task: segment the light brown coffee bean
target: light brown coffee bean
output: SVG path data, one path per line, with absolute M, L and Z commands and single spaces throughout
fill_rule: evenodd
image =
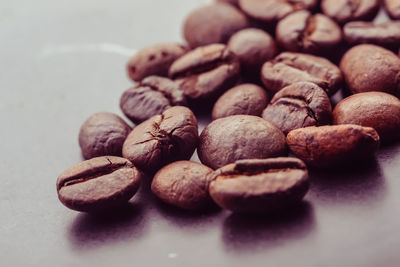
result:
M 290 149 L 296 156 L 312 166 L 320 168 L 335 167 L 364 160 L 373 157 L 379 147 L 380 141 L 379 135 L 373 128 L 350 124 L 343 125 L 323 126 L 317 127 L 313 126 L 294 130 L 288 133 L 286 141 Z

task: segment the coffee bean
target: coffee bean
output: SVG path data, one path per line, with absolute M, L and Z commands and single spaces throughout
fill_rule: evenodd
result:
M 380 136 L 383 142 L 387 141 L 398 140 L 400 139 L 400 100 L 392 95 L 380 92 L 368 92 L 366 93 L 359 93 L 346 98 L 338 103 L 334 110 L 333 115 L 335 124 L 355 124 L 374 128 Z
M 312 166 L 321 168 L 330 167 L 339 167 L 337 166 L 352 164 L 357 161 L 361 161 L 372 157 L 379 147 L 380 139 L 378 133 L 372 128 L 349 124 L 339 125 L 301 128 L 291 131 L 287 136 L 287 143 L 290 149 L 296 156 Z
M 278 51 L 276 44 L 273 38 L 267 33 L 261 30 L 253 28 L 248 28 L 250 29 L 245 29 L 238 32 L 232 36 L 228 43 L 228 48 L 237 56 L 239 60 L 241 65 L 241 69 L 244 74 L 248 76 L 256 76 L 258 79 L 262 65 L 267 61 L 275 57 Z
M 380 91 L 389 93 L 400 96 L 400 60 L 395 54 L 388 50 L 375 45 L 362 44 L 354 47 L 347 51 L 340 62 L 340 68 L 342 71 L 348 87 L 353 93 L 358 93 L 370 91 Z
M 248 21 L 245 15 L 243 14 L 237 9 L 231 5 L 224 3 L 213 3 L 215 4 L 206 5 L 196 9 L 187 16 L 184 23 L 183 34 L 190 47 L 194 48 L 216 43 L 226 43 L 233 34 L 238 31 L 247 27 L 248 27 Z
M 298 0 L 292 1 L 270 0 L 239 0 L 239 5 L 242 10 L 249 16 L 256 20 L 268 23 L 273 23 L 278 21 L 294 11 L 299 10 L 305 9 L 312 10 L 316 8 L 318 4 L 318 0 Z
M 400 19 L 400 1 L 396 0 L 384 0 L 384 5 L 386 10 L 390 16 L 394 19 Z
M 189 210 L 200 210 L 211 206 L 213 202 L 208 192 L 209 184 L 213 170 L 199 163 L 188 161 L 179 161 L 170 164 L 164 167 L 156 173 L 152 182 L 151 187 L 152 192 L 160 199 L 165 202 L 174 206 Z
M 129 201 L 136 192 L 139 187 L 141 178 L 141 174 L 133 164 L 127 160 L 123 158 L 111 156 L 104 156 L 91 159 L 80 163 L 66 170 L 58 177 L 57 184 L 57 189 L 59 200 L 67 207 L 74 210 L 88 212 L 96 212 L 120 205 Z
M 216 2 L 227 3 L 231 4 L 237 7 L 238 5 L 238 0 L 216 0 Z
M 372 20 L 376 15 L 380 7 L 380 0 L 322 0 L 321 4 L 321 8 L 323 13 L 337 21 L 338 23 L 343 24 L 350 21 L 361 20 Z
M 250 84 L 242 84 L 231 89 L 224 93 L 216 102 L 212 111 L 212 118 L 213 120 L 234 115 L 249 115 L 260 116 L 263 110 L 267 105 L 269 101 L 269 97 L 264 89 L 256 85 Z
M 331 123 L 332 117 L 332 110 L 329 98 L 323 89 L 313 83 L 305 82 L 299 82 L 286 87 L 276 93 L 271 102 L 263 112 L 262 117 L 276 126 L 285 134 L 287 134 L 292 130 L 309 126 L 323 125 Z
M 169 79 L 156 76 L 149 76 L 141 81 L 140 83 L 124 92 L 120 100 L 120 107 L 123 112 L 129 119 L 135 123 L 140 123 L 152 117 L 152 116 L 160 114 L 172 106 L 183 105 L 187 105 L 186 98 L 183 91 L 176 83 Z
M 117 156 L 121 156 L 122 146 L 126 138 L 131 131 L 130 126 L 122 119 L 118 116 L 112 113 L 100 112 L 102 113 L 97 113 L 89 117 L 80 128 L 79 137 L 79 144 L 81 148 L 83 157 L 86 159 L 102 156 L 110 155 Z
M 235 55 L 227 49 L 226 45 L 220 44 L 213 44 L 204 47 L 200 47 L 188 53 L 173 63 L 169 72 L 171 78 L 175 79 L 182 89 L 187 97 L 191 100 L 207 100 L 208 102 L 213 98 L 217 97 L 236 82 L 240 71 L 238 61 Z
M 293 13 L 287 16 L 278 23 L 276 29 L 276 33 L 277 41 L 285 50 L 297 52 L 302 52 L 314 54 L 320 54 L 326 52 L 335 47 L 340 43 L 342 39 L 341 29 L 335 22 L 325 15 L 319 14 L 312 14 L 310 11 L 302 10 Z
M 358 21 L 356 22 L 351 22 L 346 24 L 343 29 L 346 41 L 350 44 L 360 44 L 365 43 L 376 44 L 389 47 L 400 47 L 400 21 L 390 21 L 385 23 L 377 24 L 370 22 L 364 22 Z
M 186 160 L 191 157 L 198 143 L 198 128 L 196 118 L 191 110 L 182 106 L 177 106 L 168 109 L 161 114 L 153 117 L 136 126 L 129 135 L 124 143 L 122 153 L 124 157 L 128 159 L 139 168 L 144 171 L 153 173 L 163 166 L 171 162 L 179 160 Z
M 134 55 L 128 62 L 127 67 L 128 74 L 131 79 L 135 81 L 140 81 L 148 76 L 154 75 L 163 76 L 167 76 L 170 65 L 178 58 L 185 54 L 187 52 L 187 48 L 181 45 L 173 43 L 167 44 L 161 44 L 155 45 L 145 48 Z
M 285 137 L 280 130 L 268 122 L 259 117 L 246 115 L 236 115 L 215 120 L 206 127 L 201 133 L 199 146 L 197 152 L 202 163 L 214 169 L 216 169 L 240 159 L 267 158 L 286 155 L 286 150 Z
M 301 53 L 285 52 L 280 54 L 272 60 L 265 63 L 262 68 L 261 77 L 262 81 L 268 90 L 276 92 L 287 86 L 296 82 L 300 82 L 305 81 L 314 83 L 325 90 L 329 96 L 334 94 L 342 85 L 343 80 L 341 72 L 339 68 L 328 60 L 324 58 Z
M 306 166 L 301 160 L 294 158 L 274 158 L 272 159 L 258 159 L 240 160 L 216 170 L 214 174 L 215 179 L 210 183 L 210 195 L 217 204 L 223 208 L 236 212 L 248 213 L 277 212 L 282 213 L 290 206 L 299 202 L 307 192 L 309 187 L 309 183 L 308 172 Z

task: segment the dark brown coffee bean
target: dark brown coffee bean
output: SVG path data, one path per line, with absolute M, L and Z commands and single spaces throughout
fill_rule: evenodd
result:
M 323 89 L 313 83 L 305 82 L 299 82 L 284 88 L 277 93 L 276 93 L 271 102 L 263 112 L 262 117 L 276 126 L 286 135 L 292 130 L 310 126 L 325 125 L 331 123 L 332 119 L 332 110 L 329 98 Z
M 187 105 L 186 98 L 183 91 L 176 83 L 169 79 L 156 76 L 149 76 L 132 88 L 124 92 L 120 100 L 120 107 L 123 112 L 129 119 L 135 123 L 140 123 L 152 117 L 152 116 L 160 114 L 172 106 Z
M 302 52 L 314 54 L 318 54 L 326 52 L 338 45 L 341 42 L 342 38 L 341 28 L 335 22 L 325 15 L 319 14 L 312 14 L 311 12 L 304 10 L 303 10 L 292 13 L 277 23 L 276 32 L 277 41 L 285 50 L 297 52 Z
M 161 44 L 155 45 L 145 48 L 134 55 L 128 62 L 127 67 L 128 74 L 131 79 L 135 81 L 140 81 L 148 76 L 154 75 L 163 76 L 167 76 L 169 68 L 175 60 L 183 55 L 187 52 L 187 48 L 181 45 L 173 43 L 168 44 Z
M 204 209 L 212 205 L 213 201 L 209 195 L 208 188 L 212 177 L 211 174 L 213 170 L 202 164 L 189 161 L 179 161 L 170 164 L 164 167 L 156 173 L 151 185 L 151 190 L 158 198 L 167 203 L 180 208 L 190 210 L 199 210 Z
M 216 169 L 240 159 L 267 158 L 286 155 L 286 150 L 285 137 L 280 130 L 268 122 L 259 117 L 246 115 L 237 115 L 218 119 L 209 124 L 201 133 L 199 146 L 197 152 L 202 163 L 214 169 Z
M 87 212 L 96 212 L 110 208 L 128 202 L 136 192 L 140 185 L 141 175 L 134 165 L 126 159 L 118 157 L 108 156 L 104 156 L 91 159 L 80 163 L 66 170 L 58 177 L 57 184 L 57 188 L 58 196 L 61 202 L 70 209 Z
M 322 0 L 321 4 L 321 8 L 323 13 L 337 21 L 338 23 L 343 24 L 350 21 L 361 20 L 372 20 L 376 15 L 380 7 L 380 0 Z
M 387 141 L 398 140 L 400 139 L 400 100 L 392 95 L 380 92 L 368 92 L 366 93 L 359 93 L 346 98 L 338 103 L 333 112 L 334 120 L 334 124 L 355 124 L 374 128 L 380 136 L 383 142 Z
M 122 150 L 122 146 L 126 138 L 131 131 L 131 127 L 122 119 L 118 116 L 112 113 L 100 112 L 102 113 L 97 113 L 88 118 L 81 127 L 79 134 L 79 144 L 81 148 L 83 157 L 87 159 L 95 157 L 110 155 L 117 156 L 121 156 Z
M 378 46 L 373 45 L 363 44 L 354 47 L 347 51 L 340 62 L 340 68 L 342 71 L 348 87 L 353 93 L 358 93 L 370 91 L 381 91 L 400 96 L 400 60 L 397 55 L 388 50 Z
M 400 47 L 400 21 L 391 21 L 384 23 L 380 24 L 376 24 L 371 22 L 364 22 L 358 21 L 348 23 L 344 26 L 343 30 L 346 41 L 350 44 L 360 44 L 365 43 L 376 44 L 389 47 Z
M 300 53 L 286 52 L 280 54 L 272 60 L 265 63 L 262 68 L 261 78 L 267 89 L 276 92 L 287 86 L 296 82 L 305 82 L 305 81 L 314 83 L 325 90 L 329 96 L 334 94 L 342 85 L 343 80 L 341 72 L 339 68 L 328 60 L 324 58 Z
M 297 10 L 305 9 L 312 10 L 318 5 L 318 0 L 291 0 L 287 1 L 275 0 L 239 0 L 239 6 L 246 14 L 254 19 L 264 22 L 271 23 L 278 21 L 287 15 Z
M 378 134 L 373 128 L 350 124 L 339 125 L 301 128 L 291 131 L 287 136 L 287 143 L 290 149 L 296 156 L 312 166 L 323 168 L 328 167 L 334 167 L 364 160 L 373 156 L 379 147 L 380 139 Z
M 400 1 L 398 0 L 384 0 L 384 5 L 386 10 L 390 16 L 394 19 L 400 19 Z
M 308 172 L 306 166 L 301 160 L 294 158 L 274 158 L 272 159 L 253 159 L 236 161 L 235 163 L 227 165 L 215 171 L 214 174 L 215 179 L 210 183 L 210 194 L 215 202 L 221 207 L 235 212 L 248 213 L 277 212 L 282 213 L 290 206 L 299 202 L 307 192 L 309 187 L 309 183 Z
M 142 123 L 136 126 L 124 143 L 122 153 L 124 157 L 128 159 L 139 168 L 144 171 L 153 173 L 163 166 L 177 160 L 186 160 L 191 157 L 198 144 L 198 127 L 196 118 L 191 110 L 182 106 L 177 106 L 166 110 L 161 115 L 157 115 Z
M 190 47 L 194 48 L 216 43 L 226 43 L 233 34 L 238 31 L 247 27 L 248 27 L 248 21 L 245 15 L 243 14 L 237 9 L 231 5 L 224 3 L 213 3 L 215 4 L 206 5 L 196 9 L 188 15 L 185 21 L 183 30 L 184 36 Z
M 218 96 L 233 85 L 238 78 L 239 72 L 240 70 L 238 61 L 235 55 L 227 49 L 226 45 L 220 44 L 214 44 L 197 48 L 174 62 L 170 69 L 169 74 L 180 86 L 188 98 L 192 100 L 210 100 L 210 99 Z
M 235 6 L 238 6 L 238 0 L 216 0 L 216 2 L 227 3 L 231 4 Z
M 216 102 L 212 111 L 212 118 L 213 120 L 234 115 L 249 115 L 260 116 L 263 110 L 267 105 L 269 101 L 269 97 L 264 89 L 256 85 L 250 84 L 242 84 L 231 89 L 224 93 Z
M 273 38 L 267 33 L 259 29 L 249 28 L 250 29 L 245 29 L 238 32 L 232 36 L 228 43 L 228 48 L 237 56 L 239 60 L 241 65 L 241 69 L 244 74 L 248 76 L 254 76 L 258 77 L 262 66 L 265 62 L 275 57 L 278 51 L 276 44 Z

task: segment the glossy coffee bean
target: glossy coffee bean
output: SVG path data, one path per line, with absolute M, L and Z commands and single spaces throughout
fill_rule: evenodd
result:
M 372 20 L 376 15 L 380 7 L 380 0 L 322 0 L 321 4 L 321 8 L 323 13 L 337 21 L 338 23 L 343 24 L 350 21 L 361 20 L 363 21 L 368 20 Z
M 280 20 L 289 14 L 297 10 L 307 9 L 311 10 L 315 9 L 318 4 L 318 0 L 300 0 L 292 1 L 270 0 L 239 0 L 239 5 L 242 10 L 249 16 L 256 20 L 268 23 L 272 23 L 276 22 Z
M 375 45 L 363 44 L 354 47 L 347 51 L 340 62 L 340 68 L 342 71 L 348 87 L 353 93 L 358 93 L 372 91 L 378 91 L 385 92 L 400 96 L 400 61 L 399 57 L 390 51 L 381 47 Z
M 166 203 L 187 210 L 201 210 L 211 206 L 213 202 L 209 194 L 208 190 L 211 179 L 211 174 L 213 170 L 202 164 L 196 162 L 186 161 L 177 161 L 166 166 L 159 170 L 155 175 L 152 182 L 151 187 L 152 192 L 160 199 Z
M 197 8 L 188 15 L 184 23 L 183 33 L 186 40 L 190 47 L 194 48 L 216 43 L 226 43 L 233 34 L 238 31 L 247 27 L 248 27 L 248 21 L 245 15 L 231 5 L 224 3 L 215 3 L 213 4 L 207 5 Z
M 131 79 L 135 81 L 140 81 L 145 78 L 152 75 L 167 76 L 170 65 L 177 59 L 183 55 L 187 52 L 187 48 L 179 44 L 171 43 L 166 44 L 160 44 L 151 46 L 143 49 L 136 53 L 128 62 L 127 67 L 128 74 Z
M 216 120 L 209 124 L 201 133 L 199 146 L 197 152 L 202 163 L 214 169 L 216 169 L 240 159 L 267 158 L 286 155 L 286 150 L 285 137 L 281 131 L 270 123 L 256 116 L 242 115 L 236 115 Z
M 341 28 L 333 20 L 326 16 L 321 14 L 312 14 L 310 11 L 302 10 L 293 13 L 287 16 L 278 23 L 276 29 L 276 33 L 277 41 L 281 47 L 288 51 L 301 52 L 316 54 L 327 52 L 331 49 L 335 47 L 341 42 L 342 38 Z
M 220 44 L 214 44 L 203 47 L 200 47 L 188 53 L 173 63 L 169 71 L 170 77 L 178 83 L 184 92 L 187 98 L 191 100 L 207 100 L 208 102 L 213 98 L 217 97 L 234 84 L 238 78 L 240 70 L 239 62 L 234 54 L 227 49 L 226 45 Z
M 294 158 L 274 158 L 270 159 L 258 159 L 240 160 L 219 169 L 214 172 L 215 179 L 210 183 L 210 194 L 215 202 L 221 207 L 235 212 L 248 213 L 277 212 L 284 213 L 288 207 L 301 201 L 308 190 L 309 186 L 308 172 L 306 166 L 301 160 Z
M 280 54 L 272 60 L 265 63 L 262 68 L 261 77 L 262 81 L 268 90 L 273 92 L 277 92 L 283 88 L 296 82 L 311 82 L 316 84 L 325 90 L 329 96 L 334 94 L 339 89 L 342 87 L 343 80 L 341 72 L 339 68 L 328 60 L 324 58 L 301 53 L 285 52 Z
M 300 158 L 308 164 L 319 168 L 334 167 L 351 164 L 357 161 L 361 161 L 373 157 L 379 146 L 380 140 L 378 133 L 373 128 L 350 124 L 339 125 L 301 128 L 291 131 L 287 136 L 287 144 L 296 157 Z
M 57 184 L 57 189 L 59 200 L 67 207 L 74 210 L 88 212 L 96 212 L 120 205 L 129 201 L 136 192 L 139 187 L 141 178 L 141 174 L 133 164 L 126 159 L 112 156 L 105 156 L 91 159 L 80 163 L 66 170 L 58 177 Z
M 233 52 L 238 58 L 240 62 L 242 71 L 244 75 L 258 77 L 262 66 L 265 62 L 275 57 L 278 52 L 276 44 L 273 38 L 267 33 L 261 30 L 253 28 L 248 28 L 250 29 L 245 29 L 238 32 L 231 37 L 228 43 L 229 50 Z
M 115 114 L 104 112 L 97 113 L 89 117 L 80 128 L 79 137 L 79 144 L 81 148 L 82 154 L 85 159 L 88 159 L 96 157 L 110 155 L 117 156 L 121 156 L 122 150 L 122 146 L 129 133 L 131 132 L 131 128 L 125 121 Z
M 129 119 L 135 123 L 140 123 L 152 117 L 152 116 L 160 114 L 172 106 L 187 105 L 186 98 L 183 91 L 178 84 L 167 78 L 155 76 L 149 76 L 132 88 L 124 92 L 120 100 L 120 107 L 123 112 Z
M 234 115 L 249 115 L 260 116 L 263 110 L 267 105 L 269 101 L 268 95 L 264 89 L 256 85 L 252 84 L 242 84 L 231 89 L 226 92 L 218 99 L 213 108 L 212 113 L 212 118 L 213 120 Z
M 362 22 L 358 21 L 356 22 L 351 22 L 346 24 L 343 29 L 345 40 L 350 44 L 360 44 L 364 43 L 375 44 L 390 47 L 400 47 L 400 21 L 390 21 L 385 23 L 377 24 L 370 22 Z
M 154 173 L 163 166 L 177 160 L 186 160 L 191 157 L 198 143 L 198 127 L 196 118 L 191 110 L 182 106 L 177 106 L 168 109 L 161 114 L 153 117 L 136 126 L 129 135 L 124 143 L 122 153 L 124 157 L 128 159 L 140 169 L 150 173 Z
M 384 5 L 387 12 L 393 19 L 400 19 L 400 1 L 396 0 L 384 0 Z
M 263 112 L 262 117 L 276 126 L 286 135 L 292 130 L 310 126 L 325 125 L 331 123 L 332 119 L 332 110 L 329 98 L 323 89 L 313 83 L 305 82 L 299 82 L 286 87 L 276 93 L 271 102 Z
M 387 141 L 398 140 L 400 139 L 400 100 L 392 95 L 380 92 L 369 92 L 365 93 L 359 93 L 346 98 L 338 103 L 334 110 L 333 115 L 335 124 L 357 124 L 363 126 L 374 128 L 380 136 L 383 142 Z

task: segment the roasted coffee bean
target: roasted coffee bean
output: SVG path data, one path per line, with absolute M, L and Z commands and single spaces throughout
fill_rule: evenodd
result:
M 191 110 L 182 106 L 177 106 L 166 110 L 161 115 L 157 115 L 136 126 L 127 138 L 123 145 L 122 155 L 128 159 L 140 169 L 147 172 L 153 173 L 163 166 L 177 160 L 186 160 L 191 157 L 198 143 L 198 127 L 196 118 Z
M 400 21 L 390 21 L 385 23 L 379 24 L 375 24 L 371 22 L 362 22 L 358 21 L 348 23 L 344 26 L 343 30 L 346 41 L 350 44 L 360 44 L 365 43 L 376 44 L 389 47 L 400 47 Z
M 343 24 L 350 21 L 361 20 L 372 20 L 376 15 L 380 7 L 380 0 L 322 0 L 321 4 L 321 8 L 323 13 L 337 21 L 338 23 Z
M 57 184 L 57 189 L 59 200 L 67 207 L 74 210 L 88 212 L 97 212 L 123 204 L 129 201 L 136 192 L 140 185 L 141 175 L 137 168 L 129 161 L 123 158 L 111 156 L 104 156 L 91 159 L 80 163 L 66 170 L 58 177 Z
M 374 128 L 380 136 L 383 142 L 387 141 L 398 140 L 400 139 L 400 101 L 398 98 L 388 94 L 380 92 L 369 92 L 365 93 L 359 93 L 346 98 L 338 103 L 334 110 L 333 115 L 335 124 L 355 124 Z
M 386 10 L 390 16 L 394 19 L 400 19 L 400 1 L 398 0 L 384 0 L 384 5 Z
M 175 79 L 182 89 L 187 97 L 191 100 L 206 100 L 209 102 L 212 98 L 217 97 L 234 84 L 238 78 L 240 70 L 238 61 L 235 55 L 227 49 L 226 45 L 220 44 L 214 44 L 197 48 L 174 62 L 170 69 L 169 73 L 171 78 Z
M 161 44 L 155 45 L 145 48 L 134 55 L 128 62 L 127 67 L 128 74 L 131 79 L 135 81 L 140 81 L 145 78 L 152 75 L 167 76 L 169 68 L 174 61 L 186 53 L 188 49 L 180 44 L 168 43 L 170 44 Z
M 167 203 L 180 208 L 188 210 L 199 210 L 204 209 L 212 205 L 213 202 L 208 191 L 210 181 L 213 170 L 202 164 L 196 162 L 186 161 L 179 161 L 170 164 L 164 167 L 155 174 L 151 186 L 151 190 L 158 198 Z
M 370 91 L 381 91 L 400 96 L 400 61 L 399 57 L 390 51 L 381 47 L 375 45 L 363 44 L 354 47 L 347 51 L 340 62 L 340 68 L 342 71 L 348 87 L 353 93 L 358 93 Z
M 97 113 L 89 117 L 80 128 L 79 137 L 79 144 L 81 148 L 82 154 L 85 159 L 89 159 L 95 157 L 111 155 L 116 156 L 121 156 L 122 150 L 122 146 L 129 133 L 131 132 L 131 127 L 122 119 L 118 116 L 112 113 L 100 112 L 102 113 Z
M 149 76 L 141 81 L 140 83 L 124 92 L 120 100 L 120 107 L 123 112 L 129 119 L 135 123 L 140 123 L 152 117 L 152 116 L 160 114 L 172 106 L 187 105 L 186 98 L 183 91 L 177 84 L 170 79 L 156 76 Z
M 343 80 L 341 72 L 339 68 L 328 60 L 324 58 L 301 53 L 285 52 L 280 54 L 272 60 L 265 63 L 262 68 L 261 77 L 262 81 L 268 90 L 276 92 L 287 86 L 296 82 L 300 82 L 305 81 L 314 83 L 325 90 L 329 96 L 334 94 L 342 85 Z
M 215 120 L 206 127 L 201 133 L 199 146 L 197 152 L 202 163 L 214 169 L 216 169 L 240 159 L 267 158 L 286 155 L 287 153 L 285 141 L 285 137 L 281 131 L 270 123 L 256 116 L 242 115 L 236 115 Z
M 292 205 L 300 202 L 309 189 L 309 183 L 308 172 L 305 164 L 301 160 L 294 158 L 274 158 L 272 159 L 258 159 L 240 160 L 219 169 L 214 172 L 214 179 L 210 185 L 210 194 L 214 201 L 221 207 L 235 212 L 248 213 L 277 212 L 284 213 L 287 208 Z
M 235 6 L 238 6 L 238 0 L 216 0 L 216 2 L 227 3 L 231 4 Z
M 206 5 L 196 9 L 188 15 L 185 21 L 183 30 L 184 36 L 190 47 L 194 48 L 216 43 L 226 43 L 233 34 L 238 31 L 247 27 L 248 27 L 248 21 L 245 15 L 231 5 L 224 3 L 213 3 L 215 4 Z
M 262 117 L 276 126 L 285 134 L 287 134 L 292 130 L 310 126 L 325 125 L 331 123 L 332 119 L 332 110 L 330 100 L 324 90 L 315 84 L 307 82 L 299 82 L 286 87 L 276 93 L 271 102 L 263 112 Z
M 212 111 L 212 118 L 213 120 L 234 115 L 249 115 L 260 116 L 263 110 L 267 105 L 269 101 L 268 95 L 264 89 L 256 85 L 252 84 L 242 84 L 231 89 L 224 93 L 216 102 Z
M 297 52 L 302 52 L 314 54 L 320 54 L 326 52 L 335 47 L 341 42 L 342 38 L 341 28 L 335 22 L 325 15 L 319 14 L 312 14 L 311 12 L 304 10 L 303 10 L 292 13 L 277 23 L 276 32 L 277 41 L 285 50 Z
M 244 74 L 248 76 L 254 76 L 258 78 L 262 65 L 267 61 L 275 57 L 278 51 L 276 44 L 273 38 L 267 33 L 261 30 L 253 28 L 248 28 L 250 29 L 245 29 L 238 32 L 232 36 L 228 43 L 228 48 L 237 56 L 239 60 L 241 65 L 241 69 Z
M 373 128 L 350 124 L 339 125 L 301 128 L 291 131 L 287 136 L 287 143 L 291 151 L 299 158 L 311 165 L 319 168 L 332 167 L 336 167 L 342 165 L 351 164 L 357 161 L 361 161 L 372 157 L 379 147 L 380 139 L 378 134 Z
M 292 0 L 288 1 L 274 0 L 239 0 L 239 5 L 242 10 L 249 16 L 256 20 L 268 23 L 273 23 L 278 21 L 287 15 L 297 10 L 306 9 L 311 10 L 315 9 L 318 4 L 318 0 Z

